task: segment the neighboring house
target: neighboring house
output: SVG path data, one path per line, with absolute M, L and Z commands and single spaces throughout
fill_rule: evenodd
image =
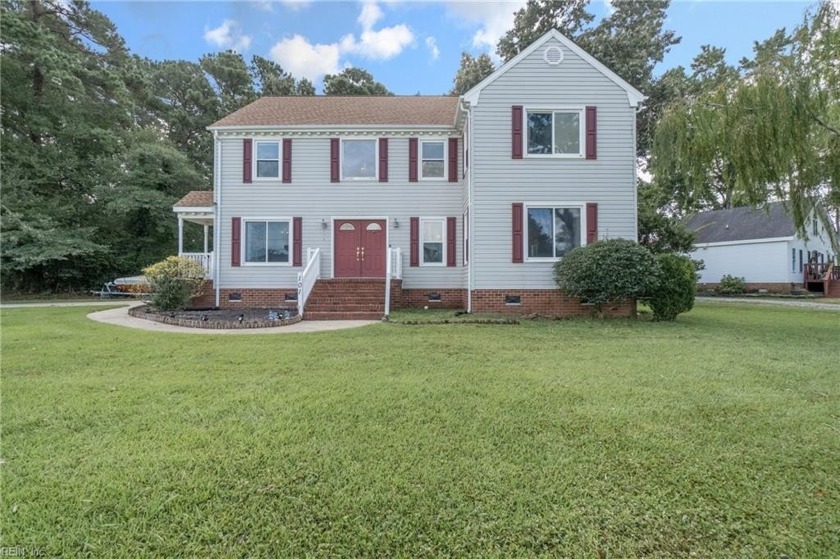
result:
M 215 159 L 213 199 L 192 193 L 174 207 L 181 221 L 213 222 L 213 253 L 194 254 L 206 264 L 213 286 L 212 303 L 222 307 L 303 306 L 305 318 L 382 316 L 384 308 L 436 306 L 482 312 L 494 311 L 564 315 L 589 312 L 577 300 L 561 296 L 553 282 L 552 265 L 569 250 L 605 237 L 636 238 L 636 113 L 645 97 L 561 34 L 550 31 L 462 97 L 427 96 L 393 97 L 266 97 L 258 100 L 208 127 L 214 133 Z M 391 278 L 389 300 L 385 301 L 386 276 Z M 614 312 L 632 313 L 632 305 L 625 304 Z
M 808 239 L 798 235 L 792 218 L 781 202 L 773 202 L 762 208 L 743 207 L 698 213 L 688 218 L 685 225 L 697 235 L 692 258 L 703 260 L 705 267 L 701 272 L 700 285 L 706 288 L 715 288 L 724 275 L 743 277 L 749 290 L 764 289 L 770 292 L 786 292 L 804 287 L 817 291 L 825 291 L 823 276 L 836 257 L 822 224 L 815 218 L 809 219 Z

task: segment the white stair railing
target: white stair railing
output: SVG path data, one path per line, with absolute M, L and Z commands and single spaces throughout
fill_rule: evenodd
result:
M 190 253 L 182 252 L 179 256 L 195 262 L 199 264 L 204 268 L 206 277 L 211 278 L 213 274 L 213 252 L 203 253 Z
M 307 264 L 303 272 L 298 273 L 297 284 L 297 298 L 299 315 L 303 315 L 306 302 L 313 289 L 316 282 L 320 277 L 320 248 L 312 249 L 307 249 Z

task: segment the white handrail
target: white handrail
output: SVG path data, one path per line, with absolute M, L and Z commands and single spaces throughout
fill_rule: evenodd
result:
M 298 273 L 297 282 L 297 291 L 298 313 L 302 316 L 304 312 L 305 303 L 312 291 L 316 282 L 320 277 L 320 248 L 306 250 L 308 262 L 303 272 Z
M 213 252 L 203 253 L 189 253 L 183 252 L 178 256 L 191 260 L 201 265 L 205 271 L 206 277 L 211 278 L 213 273 Z
M 386 265 L 385 286 L 384 309 L 384 318 L 386 321 L 390 313 L 391 284 L 392 254 L 392 250 L 389 248 L 386 252 Z

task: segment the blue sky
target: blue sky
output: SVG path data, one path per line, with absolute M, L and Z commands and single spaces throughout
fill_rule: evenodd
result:
M 462 50 L 476 55 L 493 51 L 497 38 L 511 26 L 514 11 L 526 3 L 522 0 L 505 2 L 460 1 L 454 2 L 379 0 L 332 2 L 313 0 L 249 0 L 202 2 L 198 1 L 163 2 L 137 0 L 92 2 L 92 6 L 112 18 L 133 53 L 150 58 L 197 60 L 202 54 L 233 48 L 247 57 L 255 53 L 274 60 L 298 77 L 308 77 L 318 84 L 324 73 L 334 73 L 349 65 L 363 67 L 396 94 L 442 94 L 451 88 Z M 802 2 L 718 2 L 703 0 L 672 1 L 666 26 L 682 37 L 682 43 L 671 50 L 657 72 L 679 65 L 687 66 L 703 44 L 725 47 L 731 63 L 750 55 L 753 42 L 766 39 L 779 27 L 791 28 L 800 23 L 809 4 Z M 600 18 L 610 8 L 605 0 L 593 0 L 590 10 Z

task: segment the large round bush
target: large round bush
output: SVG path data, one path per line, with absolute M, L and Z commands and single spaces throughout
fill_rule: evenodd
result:
M 144 269 L 143 273 L 148 279 L 152 287 L 152 294 L 151 303 L 155 308 L 166 311 L 183 310 L 188 305 L 191 298 L 200 295 L 204 284 L 205 274 L 204 268 L 196 262 L 187 258 L 171 256 Z
M 658 274 L 658 262 L 650 251 L 633 241 L 622 239 L 609 239 L 575 249 L 565 255 L 554 267 L 555 284 L 567 295 L 580 298 L 582 302 L 592 304 L 596 312 L 600 312 L 605 304 L 621 302 L 633 298 L 646 296 L 656 286 Z
M 672 253 L 663 253 L 656 256 L 659 266 L 659 276 L 657 284 L 650 294 L 649 305 L 653 313 L 653 319 L 659 321 L 674 321 L 678 314 L 689 311 L 693 308 L 696 292 L 697 281 L 694 264 L 690 258 Z

